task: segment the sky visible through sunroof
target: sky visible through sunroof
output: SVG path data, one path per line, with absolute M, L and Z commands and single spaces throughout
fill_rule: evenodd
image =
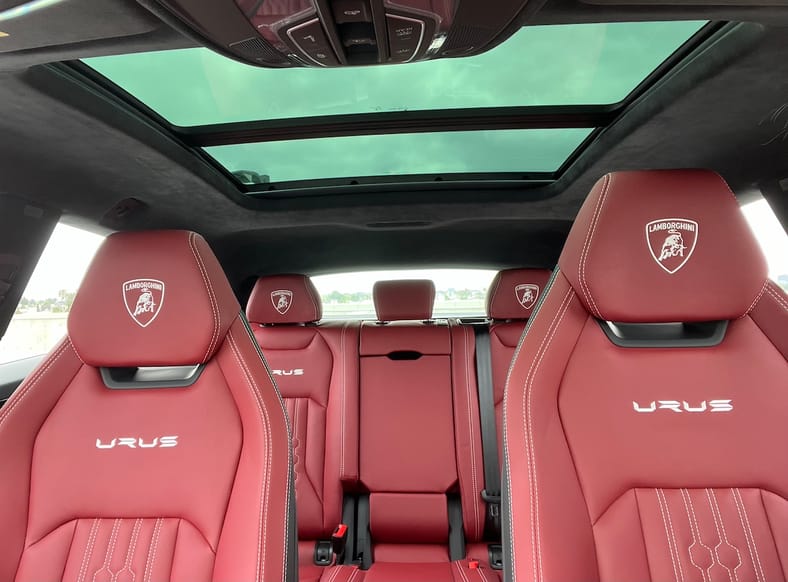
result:
M 185 126 L 265 119 L 409 110 L 540 105 L 608 104 L 620 101 L 653 70 L 706 23 L 694 21 L 589 24 L 525 27 L 496 48 L 477 56 L 393 65 L 325 69 L 313 68 L 263 69 L 239 63 L 205 49 L 198 48 L 85 59 L 86 63 L 135 96 L 173 124 Z
M 524 172 L 554 172 L 591 132 L 589 128 L 487 131 L 375 135 L 243 144 L 205 148 L 207 152 L 230 171 L 252 170 L 266 176 L 271 182 L 317 179 L 328 177 L 354 177 L 481 172 L 499 173 Z
M 86 59 L 87 63 L 175 125 L 184 126 L 345 114 L 489 107 L 617 104 L 631 91 L 706 23 L 702 22 L 609 23 L 525 27 L 496 48 L 473 57 L 392 65 L 325 69 L 313 68 L 269 69 L 247 66 L 202 48 L 145 53 Z M 262 176 L 262 183 L 332 178 L 455 173 L 555 173 L 590 134 L 593 128 L 555 129 L 442 132 L 321 138 L 212 147 L 205 150 L 230 172 L 252 171 Z M 249 174 L 237 175 L 242 182 L 257 183 Z

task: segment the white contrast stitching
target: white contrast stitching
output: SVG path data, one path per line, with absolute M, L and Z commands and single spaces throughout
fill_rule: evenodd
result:
M 471 455 L 473 494 L 473 501 L 472 505 L 474 516 L 474 529 L 477 539 L 481 534 L 478 498 L 475 495 L 481 491 L 478 485 L 478 477 L 476 459 L 475 434 L 473 428 L 473 418 L 471 407 L 473 395 L 471 390 L 470 368 L 466 363 L 465 368 L 466 376 L 465 380 L 466 384 L 466 405 L 468 416 L 468 420 Z M 467 363 L 470 350 L 469 345 L 469 334 L 470 330 L 466 327 L 462 327 L 464 342 L 464 346 L 463 361 Z
M 122 523 L 122 519 L 115 519 L 113 525 L 104 560 L 102 567 L 95 572 L 92 579 L 95 582 L 97 574 L 106 569 L 110 574 L 111 578 L 115 578 L 114 577 L 110 568 L 111 562 L 114 552 L 118 533 Z
M 346 424 L 346 368 L 347 354 L 345 353 L 346 343 L 346 333 L 350 323 L 345 323 L 342 328 L 340 339 L 340 356 L 342 360 L 341 375 L 341 396 L 340 419 L 341 430 L 340 439 L 340 478 L 345 478 L 345 444 L 344 440 L 346 436 L 345 428 Z
M 460 578 L 465 582 L 470 582 L 462 567 L 461 566 L 459 561 L 454 561 L 453 564 L 459 573 L 460 574 Z
M 147 556 L 145 570 L 144 582 L 150 582 L 153 571 L 158 545 L 159 537 L 163 522 L 163 518 L 157 518 L 154 528 Z
M 540 310 L 533 314 L 521 336 L 508 369 L 505 384 L 503 403 L 504 414 L 503 415 L 504 420 L 502 434 L 504 465 L 510 466 L 509 446 L 505 420 L 508 415 L 510 392 L 508 389 L 513 369 L 518 358 L 529 328 L 537 320 Z M 511 514 L 507 529 L 509 536 L 509 556 L 511 564 L 511 573 L 513 582 L 517 582 L 517 568 L 516 563 L 517 559 L 514 550 L 516 534 L 512 525 L 514 521 L 514 510 L 511 504 L 509 510 Z M 542 302 L 548 297 L 560 269 L 556 268 L 555 272 L 548 282 L 543 291 Z M 511 482 L 511 475 L 509 471 L 504 471 L 504 476 L 508 490 L 512 491 Z
M 543 573 L 539 522 L 538 499 L 538 480 L 536 474 L 536 466 L 533 437 L 531 399 L 533 379 L 540 366 L 542 359 L 563 319 L 574 296 L 571 286 L 567 291 L 548 329 L 550 333 L 543 338 L 540 347 L 537 351 L 538 357 L 532 362 L 523 387 L 524 395 L 522 408 L 523 426 L 527 429 L 525 435 L 525 444 L 530 488 L 529 493 L 531 500 L 530 506 L 532 555 L 534 560 L 534 579 L 541 582 Z
M 740 492 L 738 488 L 731 488 L 732 495 L 736 506 L 742 528 L 748 548 L 756 578 L 758 582 L 764 582 L 765 578 L 755 542 L 752 530 L 750 526 L 749 518 L 746 513 L 746 509 L 740 496 Z
M 99 518 L 95 518 L 91 527 L 88 538 L 87 544 L 83 553 L 82 563 L 80 568 L 79 575 L 77 582 L 83 582 L 88 570 L 90 558 L 92 557 L 93 548 L 100 523 Z
M 135 578 L 135 574 L 132 568 L 132 565 L 137 543 L 139 533 L 142 523 L 142 518 L 137 518 L 132 533 L 129 546 L 123 568 L 117 573 L 116 578 L 123 572 L 128 570 L 133 581 Z
M 214 321 L 214 325 L 206 352 L 203 358 L 203 362 L 207 360 L 218 340 L 219 332 L 221 325 L 221 317 L 213 290 L 205 267 L 202 258 L 197 249 L 195 244 L 196 234 L 192 232 L 189 234 L 188 243 L 196 262 L 205 286 L 208 296 Z
M 751 312 L 762 297 L 767 288 L 768 282 L 768 278 L 764 283 L 761 289 L 745 312 L 738 318 L 740 319 L 746 316 Z
M 581 252 L 579 268 L 579 276 L 582 289 L 587 300 L 595 315 L 600 318 L 602 317 L 592 295 L 585 276 L 585 269 L 591 244 L 593 240 L 600 215 L 614 177 L 610 174 L 606 174 L 604 178 L 603 190 L 599 198 L 598 198 L 583 248 Z
M 788 310 L 788 302 L 782 294 L 782 290 L 776 291 L 773 285 L 770 281 L 767 281 L 766 292 L 771 296 L 786 310 Z
M 727 570 L 731 579 L 738 582 L 738 577 L 736 570 L 742 565 L 741 556 L 739 550 L 728 541 L 724 526 L 723 519 L 719 509 L 714 491 L 707 488 L 705 491 L 707 496 L 717 532 L 719 541 L 714 550 L 718 563 Z M 719 556 L 719 547 L 723 545 L 723 541 L 728 546 L 733 548 L 736 552 L 738 557 L 738 564 L 732 570 L 722 562 Z M 717 520 L 719 514 L 719 522 Z
M 245 362 L 243 362 L 232 332 L 228 332 L 228 336 L 235 359 L 244 372 L 247 383 L 254 398 L 265 426 L 266 436 L 266 462 L 261 490 L 259 517 L 258 546 L 256 572 L 256 581 L 265 579 L 264 571 L 265 566 L 267 531 L 267 522 L 264 518 L 269 506 L 269 492 L 268 485 L 270 481 L 272 445 L 271 434 L 271 426 L 267 411 L 262 402 L 262 397 L 255 388 L 252 376 Z M 285 538 L 283 547 L 287 549 L 287 529 L 289 520 L 286 516 L 285 523 Z M 285 564 L 283 555 L 283 573 L 285 570 Z M 289 491 L 289 486 L 285 489 Z M 287 554 L 286 550 L 283 554 Z
M 693 541 L 689 549 L 690 562 L 701 571 L 704 582 L 706 581 L 707 577 L 711 577 L 710 569 L 713 564 L 713 553 L 710 547 L 703 543 L 700 529 L 697 520 L 689 491 L 685 489 L 681 489 L 682 500 L 683 499 L 689 522 L 692 535 Z M 707 550 L 712 559 L 712 564 L 705 570 L 694 561 L 691 550 L 696 544 L 696 543 Z
M 659 489 L 655 488 L 654 490 L 656 495 L 662 517 L 669 551 L 673 567 L 675 580 L 679 581 L 679 569 L 674 555 L 674 551 L 672 543 L 675 543 L 675 537 L 671 537 L 673 532 L 669 531 L 668 522 Z M 683 571 L 681 580 L 683 580 Z
M 29 380 L 25 382 L 21 388 L 15 391 L 0 411 L 0 428 L 15 409 L 23 400 L 32 389 L 41 379 L 45 374 L 65 352 L 71 344 L 67 337 L 57 350 L 50 355 L 49 359 L 42 364 Z

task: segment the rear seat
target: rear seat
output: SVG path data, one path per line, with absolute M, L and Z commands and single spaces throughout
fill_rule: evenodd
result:
M 373 293 L 378 322 L 363 322 L 360 332 L 360 400 L 359 483 L 367 494 L 359 500 L 359 538 L 368 582 L 498 580 L 497 574 L 486 566 L 486 555 L 473 556 L 465 545 L 466 534 L 473 541 L 480 539 L 484 507 L 480 504 L 481 478 L 481 451 L 478 414 L 470 357 L 473 336 L 460 326 L 454 331 L 445 320 L 431 321 L 435 288 L 431 281 L 392 281 L 376 283 Z M 462 344 L 458 354 L 454 354 L 456 340 Z
M 502 413 L 505 384 L 514 354 L 530 317 L 551 275 L 551 271 L 539 269 L 512 269 L 499 272 L 493 280 L 487 295 L 486 310 L 489 321 L 490 349 L 493 384 L 493 392 L 499 452 L 499 460 L 502 449 Z
M 296 482 L 300 575 L 301 581 L 412 581 L 499 580 L 499 574 L 489 568 L 485 526 L 485 506 L 480 494 L 485 485 L 474 355 L 474 331 L 471 326 L 431 319 L 435 288 L 430 281 L 394 281 L 375 284 L 374 297 L 379 322 L 317 323 L 322 316 L 319 297 L 310 280 L 302 275 L 280 275 L 258 279 L 246 312 L 284 398 L 292 424 Z M 549 276 L 549 271 L 514 270 L 498 273 L 488 297 L 495 409 L 500 434 L 501 405 L 508 366 L 531 311 Z M 340 521 L 356 526 L 357 547 L 348 549 L 348 558 L 358 558 L 364 570 L 349 566 L 326 568 L 314 564 L 316 542 L 327 539 Z M 353 504 L 343 503 L 343 492 L 358 500 L 357 519 L 352 517 Z M 530 284 L 533 300 L 523 297 Z
M 299 547 L 299 581 L 310 582 L 328 578 L 336 581 L 348 579 L 353 572 L 348 568 L 347 577 L 339 576 L 335 568 L 327 568 L 314 564 L 317 541 L 327 542 L 343 517 L 343 490 L 355 487 L 358 474 L 358 323 L 325 323 L 314 325 L 322 317 L 322 307 L 318 293 L 309 279 L 302 275 L 281 275 L 259 278 L 247 304 L 247 317 L 284 400 L 292 429 Z

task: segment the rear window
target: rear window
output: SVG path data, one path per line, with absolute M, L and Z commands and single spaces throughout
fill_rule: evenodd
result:
M 323 304 L 323 318 L 327 320 L 376 319 L 372 295 L 373 286 L 376 281 L 408 279 L 428 279 L 434 282 L 436 289 L 436 296 L 433 314 L 435 318 L 458 317 L 483 317 L 485 313 L 485 299 L 488 288 L 497 271 L 492 270 L 469 269 L 427 269 L 417 270 L 368 271 L 314 276 L 312 280 L 320 293 Z

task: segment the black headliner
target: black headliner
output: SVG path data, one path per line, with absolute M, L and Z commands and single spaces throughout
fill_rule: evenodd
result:
M 308 197 L 253 200 L 241 197 L 230 181 L 178 140 L 136 113 L 70 77 L 62 68 L 39 63 L 94 55 L 190 45 L 191 41 L 168 29 L 137 5 L 122 1 L 68 0 L 70 9 L 61 28 L 77 39 L 90 29 L 95 40 L 45 47 L 0 54 L 0 103 L 4 104 L 0 124 L 0 191 L 21 195 L 63 209 L 70 223 L 109 229 L 189 228 L 207 235 L 236 286 L 255 273 L 290 271 L 317 273 L 351 269 L 413 266 L 552 267 L 580 204 L 595 180 L 607 171 L 632 168 L 709 167 L 720 172 L 743 199 L 760 183 L 785 196 L 773 183 L 786 176 L 788 140 L 782 138 L 788 115 L 772 120 L 770 114 L 788 101 L 788 31 L 778 24 L 788 21 L 785 8 L 671 8 L 670 14 L 655 8 L 595 7 L 568 0 L 552 1 L 534 17 L 533 23 L 662 18 L 759 19 L 765 24 L 747 23 L 730 26 L 713 45 L 653 88 L 599 137 L 555 184 L 531 188 L 478 184 L 387 187 L 381 192 L 363 185 Z

